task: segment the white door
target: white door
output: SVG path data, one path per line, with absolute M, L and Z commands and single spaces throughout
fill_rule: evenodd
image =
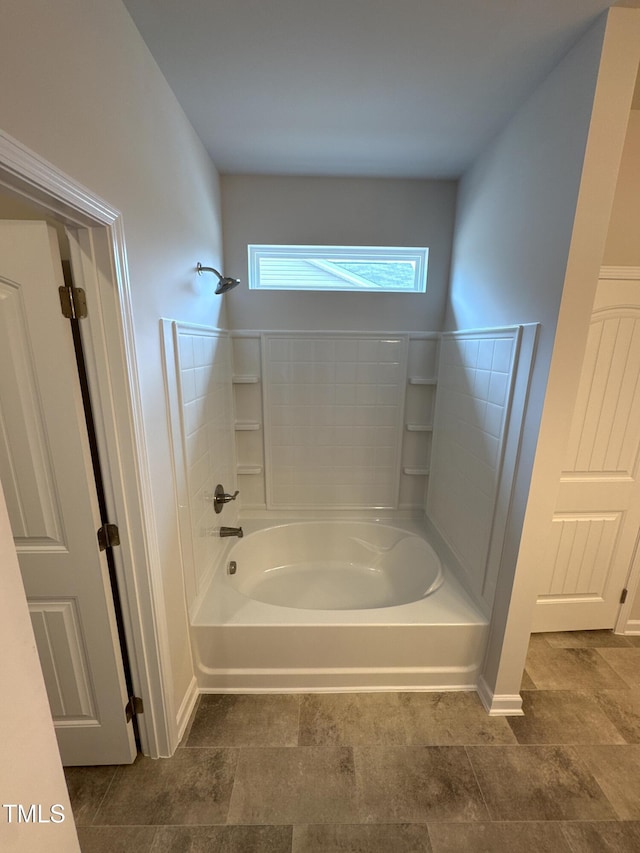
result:
M 0 471 L 32 621 L 63 763 L 69 765 L 130 763 L 137 755 L 132 724 L 126 721 L 127 695 L 105 553 L 99 550 L 96 532 L 101 525 L 70 325 L 61 313 L 58 289 L 64 282 L 55 231 L 43 222 L 4 222 L 0 222 Z
M 550 528 L 547 555 L 542 571 L 543 582 L 534 617 L 534 631 L 614 628 L 640 529 L 640 484 L 638 474 L 640 438 L 640 280 L 602 280 L 598 285 L 557 505 Z

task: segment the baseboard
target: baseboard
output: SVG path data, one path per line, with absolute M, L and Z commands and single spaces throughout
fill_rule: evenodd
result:
M 186 692 L 177 715 L 176 721 L 178 733 L 178 744 L 181 741 L 194 709 L 199 696 L 199 692 L 197 680 L 194 675 Z
M 494 694 L 481 675 L 478 680 L 477 690 L 480 700 L 490 716 L 523 716 L 522 703 L 522 697 L 518 694 Z
M 640 620 L 631 620 L 631 619 L 626 622 L 624 633 L 624 635 L 640 635 Z

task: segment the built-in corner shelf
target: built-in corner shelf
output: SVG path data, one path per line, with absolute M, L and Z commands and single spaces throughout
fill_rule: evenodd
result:
M 260 475 L 262 472 L 262 466 L 242 465 L 238 465 L 236 470 L 238 475 Z
M 429 468 L 421 468 L 407 467 L 403 467 L 403 474 L 411 476 L 429 476 Z
M 255 384 L 259 383 L 260 379 L 259 375 L 240 374 L 242 375 L 232 375 L 232 384 Z
M 406 423 L 406 430 L 410 432 L 433 432 L 433 424 Z
M 416 385 L 435 386 L 437 383 L 437 379 L 432 377 L 409 376 L 408 381 L 409 385 Z
M 233 428 L 237 431 L 253 431 L 261 429 L 261 423 L 254 421 L 236 421 Z

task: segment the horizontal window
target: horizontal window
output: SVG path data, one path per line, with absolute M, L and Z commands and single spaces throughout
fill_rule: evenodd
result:
M 249 245 L 249 289 L 258 290 L 368 291 L 375 292 L 425 293 L 426 287 L 428 248 L 320 246 Z

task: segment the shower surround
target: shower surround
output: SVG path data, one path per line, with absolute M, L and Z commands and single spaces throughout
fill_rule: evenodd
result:
M 522 327 L 465 333 L 243 332 L 187 327 L 165 321 L 167 391 L 172 413 L 176 465 L 186 472 L 179 484 L 178 504 L 185 508 L 182 529 L 185 575 L 199 688 L 206 691 L 396 689 L 472 689 L 476 684 L 486 638 L 495 574 L 492 556 L 499 552 L 501 525 L 510 497 L 509 477 L 517 452 L 521 411 L 512 418 L 511 405 L 515 388 L 523 407 L 529 364 L 520 364 Z M 382 525 L 399 526 L 418 536 L 425 536 L 425 507 L 429 510 L 426 522 L 443 563 L 444 583 L 435 593 L 408 604 L 350 609 L 300 608 L 254 601 L 238 590 L 230 591 L 226 573 L 233 542 L 219 538 L 219 526 L 242 524 L 246 533 L 259 530 L 273 569 L 287 564 L 280 535 L 268 537 L 268 530 L 293 522 L 337 519 L 369 523 L 373 543 Z M 238 501 L 215 517 L 209 499 L 218 481 L 229 491 L 240 489 Z M 210 364 L 191 364 L 191 350 L 210 356 Z M 203 367 L 193 407 L 193 381 Z M 442 337 L 443 362 L 438 371 L 438 347 Z M 434 405 L 438 377 L 442 401 Z M 432 435 L 437 458 L 430 459 Z M 477 503 L 480 522 L 471 513 Z
M 367 507 L 396 508 L 399 482 L 399 463 L 406 362 L 407 340 L 402 337 L 296 336 L 267 334 L 263 336 L 265 442 L 267 469 L 267 506 L 274 509 L 359 509 Z
M 189 605 L 201 594 L 225 548 L 225 541 L 213 534 L 218 516 L 213 511 L 213 498 L 216 485 L 222 482 L 228 491 L 235 490 L 235 453 L 233 428 L 234 418 L 231 385 L 232 356 L 230 335 L 223 330 L 163 320 L 162 331 L 165 359 L 165 379 L 172 438 L 174 468 L 179 512 L 181 549 L 186 596 Z M 236 525 L 238 512 L 237 503 L 232 503 L 226 508 L 224 514 L 225 524 Z
M 233 331 L 234 363 L 234 388 L 239 481 L 245 509 L 332 511 L 340 510 L 422 510 L 424 506 L 433 415 L 438 339 L 437 333 L 271 332 L 260 333 Z

